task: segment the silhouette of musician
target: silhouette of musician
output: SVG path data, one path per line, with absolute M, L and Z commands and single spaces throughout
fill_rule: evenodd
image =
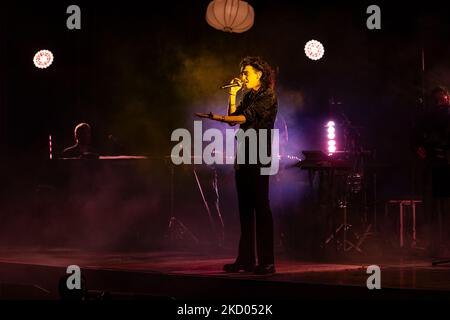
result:
M 75 145 L 67 148 L 62 152 L 62 158 L 83 158 L 85 159 L 98 158 L 98 154 L 93 151 L 91 144 L 91 128 L 89 124 L 85 123 L 80 123 L 75 127 L 74 131 Z

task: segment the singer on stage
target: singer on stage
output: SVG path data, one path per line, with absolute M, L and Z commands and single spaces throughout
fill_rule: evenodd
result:
M 238 255 L 234 263 L 224 265 L 224 271 L 232 273 L 241 271 L 252 272 L 259 274 L 270 274 L 275 273 L 273 236 L 273 220 L 269 200 L 269 175 L 261 175 L 261 167 L 265 166 L 258 160 L 257 164 L 249 164 L 247 160 L 244 165 L 235 163 L 235 175 L 240 217 L 241 232 Z M 273 128 L 278 108 L 274 85 L 274 74 L 268 63 L 258 57 L 245 57 L 240 64 L 240 76 L 232 80 L 230 84 L 223 87 L 229 87 L 229 103 L 227 115 L 203 114 L 197 114 L 200 116 L 227 123 L 231 125 L 240 124 L 240 128 L 245 131 L 251 129 L 257 130 L 266 129 L 269 134 Z M 243 86 L 245 92 L 238 106 L 236 106 L 236 95 Z M 271 155 L 271 139 L 267 139 L 267 150 Z M 245 158 L 248 159 L 249 148 L 246 142 L 245 147 Z M 258 265 L 256 265 L 255 252 L 258 258 Z M 256 249 L 255 246 L 255 230 L 256 232 Z

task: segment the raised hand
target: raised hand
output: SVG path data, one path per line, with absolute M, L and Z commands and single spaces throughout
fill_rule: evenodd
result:
M 238 78 L 235 78 L 231 80 L 230 84 L 237 84 L 237 86 L 230 87 L 229 92 L 230 95 L 236 95 L 239 90 L 241 90 L 243 84 L 242 80 Z

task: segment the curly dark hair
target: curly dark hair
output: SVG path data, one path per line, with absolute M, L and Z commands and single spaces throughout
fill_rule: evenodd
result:
M 259 57 L 247 56 L 240 62 L 241 71 L 245 66 L 250 65 L 255 69 L 262 72 L 262 75 L 260 79 L 263 89 L 269 89 L 273 90 L 275 86 L 275 73 L 271 67 L 266 61 Z

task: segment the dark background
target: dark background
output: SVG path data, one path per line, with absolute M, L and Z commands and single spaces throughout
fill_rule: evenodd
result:
M 255 8 L 255 25 L 243 34 L 229 34 L 214 29 L 206 23 L 205 16 L 208 1 L 186 1 L 132 2 L 114 3 L 77 1 L 14 3 L 1 3 L 1 73 L 0 134 L 4 167 L 4 195 L 15 195 L 18 191 L 10 186 L 20 181 L 32 189 L 38 179 L 27 180 L 38 162 L 48 158 L 48 136 L 52 134 L 55 155 L 73 143 L 73 127 L 80 122 L 87 122 L 92 126 L 95 146 L 102 153 L 108 151 L 109 134 L 124 147 L 128 154 L 149 156 L 156 159 L 169 154 L 175 143 L 170 141 L 170 134 L 175 128 L 185 127 L 192 130 L 193 112 L 225 112 L 227 95 L 217 88 L 237 75 L 240 60 L 247 55 L 261 55 L 278 71 L 277 88 L 279 99 L 278 127 L 288 126 L 289 140 L 283 152 L 301 157 L 301 150 L 325 148 L 322 125 L 330 118 L 342 123 L 342 113 L 358 128 L 364 148 L 376 152 L 376 162 L 386 165 L 378 180 L 380 199 L 414 193 L 414 157 L 409 146 L 409 136 L 414 117 L 422 106 L 423 90 L 427 91 L 435 85 L 448 85 L 450 81 L 448 15 L 440 3 L 428 1 L 420 4 L 402 3 L 393 4 L 377 3 L 381 8 L 382 30 L 367 30 L 366 25 L 368 2 L 336 4 L 260 0 L 248 1 Z M 305 57 L 303 47 L 309 39 L 317 39 L 325 45 L 325 56 L 318 62 Z M 35 68 L 31 59 L 39 49 L 50 49 L 55 57 L 53 65 L 44 71 Z M 75 3 L 81 7 L 81 30 L 67 30 L 66 25 L 66 7 Z M 284 192 L 297 201 L 301 199 L 302 185 Z M 421 72 L 421 51 L 425 53 L 425 74 Z M 205 127 L 227 128 L 221 124 L 205 123 Z M 196 185 L 187 185 L 189 189 L 195 190 Z

